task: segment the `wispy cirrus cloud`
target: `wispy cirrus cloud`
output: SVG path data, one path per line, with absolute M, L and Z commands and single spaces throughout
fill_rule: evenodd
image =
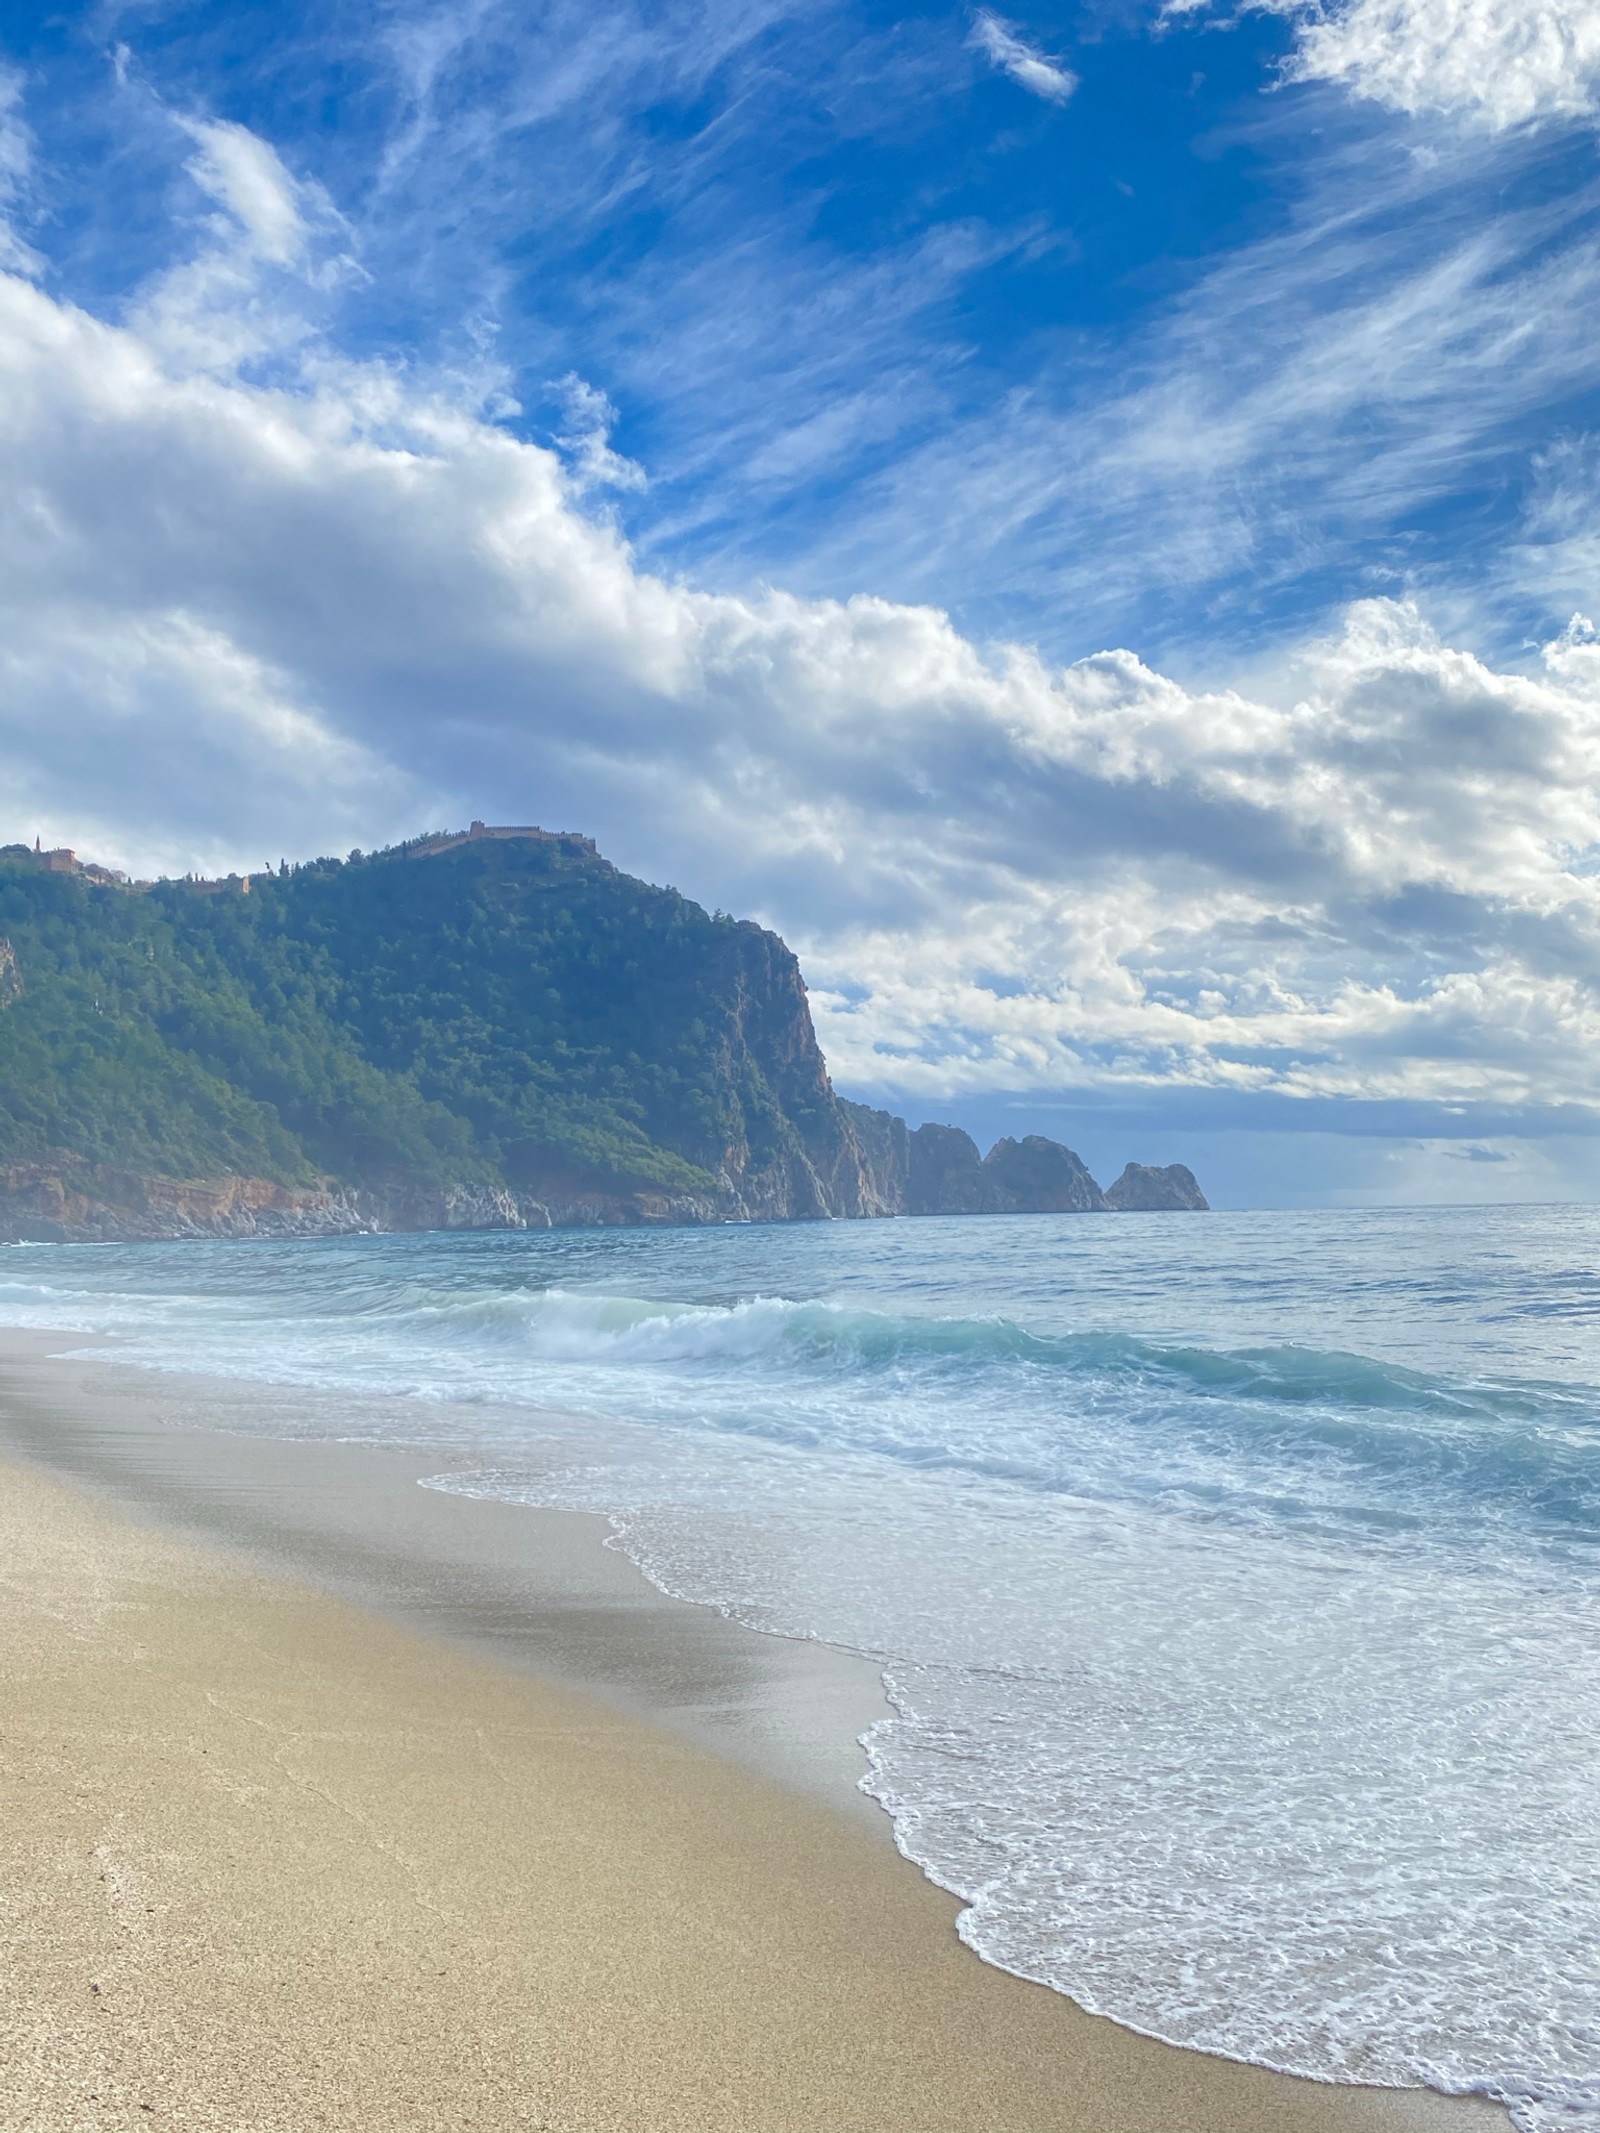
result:
M 205 241 L 151 278 L 132 297 L 127 314 L 170 364 L 223 374 L 288 358 L 314 333 L 316 317 L 340 286 L 359 277 L 348 228 L 319 184 L 294 175 L 270 145 L 237 123 L 177 115 L 172 123 L 194 148 L 185 172 L 210 211 L 200 219 Z
M 33 160 L 33 138 L 23 116 L 24 83 L 19 71 L 0 62 L 0 268 L 27 273 L 37 272 L 42 263 L 38 254 L 24 241 L 16 225 L 16 217 L 23 204 Z
M 555 433 L 555 440 L 566 455 L 582 487 L 635 490 L 648 486 L 644 468 L 613 450 L 609 437 L 616 420 L 616 410 L 609 397 L 571 371 L 550 387 L 562 406 L 562 425 Z
M 969 587 L 1003 583 L 1007 605 L 1065 650 L 1112 630 L 1199 660 L 1298 628 L 1303 614 L 1359 592 L 1449 585 L 1458 598 L 1476 587 L 1481 623 L 1494 630 L 1505 590 L 1505 493 L 1527 486 L 1551 428 L 1591 424 L 1600 372 L 1587 323 L 1600 299 L 1600 186 L 1551 187 L 1536 142 L 1516 154 L 1469 142 L 1421 160 L 1385 142 L 1383 188 L 1372 186 L 1373 142 L 1334 139 L 1288 225 L 1214 263 L 1148 322 L 1137 348 L 1076 338 L 1057 372 L 914 445 L 857 487 L 849 520 L 820 533 L 812 566 L 833 583 L 871 570 L 905 597 L 940 597 L 962 567 Z M 1557 627 L 1573 603 L 1563 582 L 1537 622 Z M 980 628 L 1000 620 L 996 601 L 972 597 L 967 611 Z M 1506 626 L 1526 634 L 1528 578 Z
M 988 9 L 979 9 L 975 16 L 969 41 L 988 58 L 991 64 L 1033 95 L 1060 106 L 1069 101 L 1079 87 L 1078 75 L 1019 36 L 1014 26 Z

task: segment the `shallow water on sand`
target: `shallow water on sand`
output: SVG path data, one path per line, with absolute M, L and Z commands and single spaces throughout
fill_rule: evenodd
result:
M 354 1239 L 290 1244 L 19 1248 L 0 1257 L 0 1317 L 119 1333 L 146 1363 L 393 1396 L 356 1410 L 389 1438 L 438 1441 L 440 1400 L 474 1403 L 474 1435 L 493 1455 L 451 1489 L 608 1512 L 628 1552 L 662 1587 L 766 1629 L 864 1650 L 882 1665 L 894 1713 L 869 1735 L 870 1787 L 893 1812 L 900 1846 L 969 1902 L 962 1930 L 982 1955 L 1160 2037 L 1313 2075 L 1479 2089 L 1507 2100 L 1530 2133 L 1600 2117 L 1600 1211 L 1549 1210 L 953 1220 L 767 1228 Z

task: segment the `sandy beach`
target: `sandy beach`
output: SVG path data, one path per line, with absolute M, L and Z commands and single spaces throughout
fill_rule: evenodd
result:
M 1147 2042 L 978 1962 L 956 1939 L 957 1905 L 896 1854 L 880 1813 L 849 1790 L 873 1688 L 860 1662 L 767 1639 L 662 1598 L 598 1540 L 595 1522 L 463 1502 L 415 1487 L 428 1462 L 349 1446 L 270 1443 L 203 1430 L 211 1390 L 129 1390 L 127 1371 L 48 1360 L 49 1342 L 13 1336 L 0 1369 L 0 1669 L 7 1684 L 0 1775 L 0 1900 L 7 1977 L 0 2014 L 0 2125 L 9 2133 L 162 2125 L 233 2133 L 452 2128 L 661 2133 L 1042 2133 L 1058 2127 L 1105 2133 L 1461 2133 L 1506 2122 L 1479 2102 L 1309 2083 Z

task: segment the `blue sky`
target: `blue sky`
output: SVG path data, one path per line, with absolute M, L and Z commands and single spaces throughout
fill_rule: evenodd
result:
M 1600 612 L 1594 470 L 1600 382 L 1600 7 L 1567 0 L 1367 0 L 1251 8 L 668 5 L 149 5 L 6 11 L 0 398 L 5 666 L 0 752 L 15 824 L 148 870 L 233 865 L 381 841 L 471 813 L 587 828 L 620 864 L 778 926 L 802 953 L 839 1083 L 922 1116 L 1063 1135 L 1097 1164 L 1186 1156 L 1223 1199 L 1587 1198 L 1600 1188 L 1593 1064 L 1600 1035 L 1600 652 L 1579 616 Z

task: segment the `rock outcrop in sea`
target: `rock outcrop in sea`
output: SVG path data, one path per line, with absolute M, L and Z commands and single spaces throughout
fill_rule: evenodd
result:
M 1130 1161 L 1104 1195 L 1106 1206 L 1115 1211 L 1143 1212 L 1174 1211 L 1207 1211 L 1209 1205 L 1191 1170 L 1180 1162 L 1159 1168 Z
M 1000 1213 L 1067 1212 L 1102 1212 L 1109 1203 L 1079 1157 L 1068 1147 L 1042 1136 L 1032 1134 L 1020 1140 L 1005 1138 L 998 1141 L 985 1158 L 983 1168 L 989 1196 L 985 1211 Z

